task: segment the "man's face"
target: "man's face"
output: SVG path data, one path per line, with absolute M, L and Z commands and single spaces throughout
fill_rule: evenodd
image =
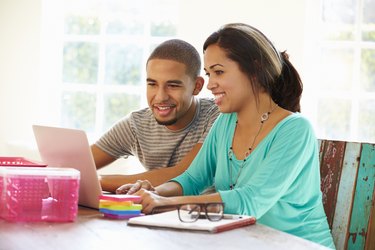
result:
M 147 74 L 147 96 L 148 104 L 153 113 L 156 120 L 159 124 L 164 125 L 173 130 L 181 129 L 189 124 L 195 113 L 195 106 L 192 105 L 195 86 L 195 79 L 191 79 L 186 73 L 186 66 L 183 64 L 172 60 L 160 59 L 151 59 L 148 63 L 146 68 Z

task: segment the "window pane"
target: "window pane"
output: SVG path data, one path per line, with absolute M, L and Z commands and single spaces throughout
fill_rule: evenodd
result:
M 76 42 L 67 42 L 64 44 L 63 65 L 63 82 L 88 83 L 97 83 L 98 58 L 98 46 L 96 43 Z
M 351 107 L 350 101 L 345 100 L 331 99 L 321 99 L 318 104 L 318 117 L 317 121 L 318 123 L 317 127 L 319 129 L 317 134 L 320 138 L 335 139 L 343 139 L 347 137 L 350 133 L 349 123 L 350 119 Z
M 151 35 L 154 36 L 175 36 L 177 32 L 177 28 L 176 27 L 172 22 L 168 21 L 163 21 L 165 22 L 157 22 L 159 23 L 153 22 L 151 25 Z
M 117 94 L 107 94 L 104 99 L 105 106 L 104 107 L 104 122 L 103 127 L 105 130 L 107 129 L 116 122 L 123 117 L 128 114 L 132 111 L 138 109 L 140 105 L 140 99 L 139 95 Z
M 353 64 L 354 58 L 352 49 L 322 49 L 321 54 L 320 76 L 321 76 L 319 84 L 320 84 L 320 89 L 327 90 L 349 90 L 351 86 L 353 71 Z
M 355 20 L 356 0 L 323 0 L 323 21 L 328 22 L 341 23 L 350 24 L 354 24 Z
M 374 142 L 375 140 L 375 118 L 374 120 L 375 114 L 375 100 L 368 100 L 366 101 L 361 101 L 360 104 L 361 110 L 360 108 L 359 117 L 359 129 L 358 133 L 359 137 L 359 141 L 370 142 Z
M 361 68 L 361 83 L 363 87 L 364 90 L 368 91 L 375 92 L 375 49 L 364 49 L 363 51 L 362 49 Z
M 96 99 L 95 95 L 85 92 L 64 92 L 62 96 L 62 117 L 61 122 L 63 126 L 75 128 L 82 129 L 88 132 L 94 132 L 95 116 L 95 105 Z
M 363 22 L 366 24 L 374 24 L 375 22 L 375 1 L 373 0 L 364 0 L 363 5 L 364 3 L 363 9 L 364 13 L 363 18 Z
M 373 0 L 364 0 L 363 27 L 364 30 L 362 32 L 363 40 L 366 41 L 375 41 L 375 1 Z
M 113 44 L 106 46 L 106 61 L 105 76 L 106 84 L 118 84 L 141 85 L 141 69 L 143 69 L 142 60 L 143 55 L 142 52 L 142 48 L 137 46 L 136 44 L 131 44 L 127 46 Z
M 374 30 L 370 31 L 364 30 L 362 33 L 363 38 L 361 38 L 365 41 L 374 41 L 375 43 L 375 24 L 370 26 L 374 27 L 372 29 Z
M 151 18 L 152 22 L 150 27 L 152 36 L 175 36 L 177 33 L 178 10 L 178 1 L 172 0 L 159 0 L 157 5 L 154 6 L 155 10 L 151 12 Z
M 322 20 L 324 23 L 323 27 L 324 29 L 324 37 L 328 39 L 337 40 L 354 40 L 354 32 L 356 17 L 356 0 L 323 0 Z
M 67 14 L 66 13 L 64 25 L 65 23 L 65 34 L 85 35 L 94 34 L 99 34 L 100 32 L 100 21 L 98 17 L 92 16 L 83 16 L 72 14 Z
M 144 5 L 145 5 L 144 1 L 137 0 L 137 1 L 130 0 L 124 1 L 111 0 L 111 1 L 106 2 L 108 23 L 107 25 L 106 32 L 109 34 L 114 34 L 137 35 L 143 35 L 145 27 L 144 22 L 144 13 L 142 13 L 145 9 Z

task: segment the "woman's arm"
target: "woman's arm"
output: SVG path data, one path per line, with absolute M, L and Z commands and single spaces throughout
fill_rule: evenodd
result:
M 155 207 L 173 205 L 179 204 L 194 203 L 222 202 L 222 200 L 219 193 L 210 194 L 206 195 L 194 196 L 177 196 L 165 197 L 151 191 L 146 190 L 142 189 L 135 193 L 135 195 L 140 195 L 141 199 L 140 204 L 142 204 L 142 212 L 146 214 L 152 213 Z M 182 192 L 181 186 L 177 183 L 173 182 L 169 182 L 162 185 L 156 188 L 161 192 L 168 195 L 176 192 Z

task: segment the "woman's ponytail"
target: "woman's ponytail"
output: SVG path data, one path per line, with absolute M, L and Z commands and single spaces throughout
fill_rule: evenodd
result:
M 272 99 L 281 107 L 293 112 L 301 112 L 300 102 L 303 86 L 302 82 L 299 75 L 297 71 L 294 67 L 289 60 L 289 55 L 285 52 L 281 52 L 282 62 L 282 70 L 280 75 L 276 82 L 273 86 L 271 93 Z

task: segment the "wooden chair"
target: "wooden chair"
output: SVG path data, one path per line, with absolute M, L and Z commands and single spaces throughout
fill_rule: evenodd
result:
M 375 144 L 338 141 L 324 140 L 319 140 L 320 153 L 321 188 L 323 195 L 323 202 L 329 225 L 331 229 L 334 241 L 337 249 L 375 249 L 375 210 L 374 205 L 375 165 Z

